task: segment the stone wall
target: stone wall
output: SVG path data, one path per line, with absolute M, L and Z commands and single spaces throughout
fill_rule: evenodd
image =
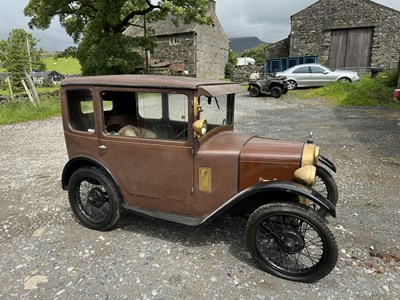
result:
M 276 58 L 289 57 L 290 47 L 290 40 L 291 39 L 287 38 L 283 40 L 273 44 L 267 46 L 265 50 L 265 58 L 267 59 L 272 58 Z
M 260 73 L 261 78 L 263 77 L 264 69 L 264 65 L 262 64 L 253 64 L 255 65 L 236 66 L 232 69 L 232 73 L 231 78 L 232 81 L 238 83 L 248 83 L 250 74 L 253 73 Z
M 160 59 L 167 61 L 173 64 L 176 63 L 183 63 L 183 69 L 191 76 L 196 74 L 196 59 L 194 49 L 195 42 L 193 33 L 185 33 L 183 34 L 175 35 L 159 36 L 157 39 L 157 46 L 152 56 L 152 57 Z
M 222 27 L 219 29 L 215 27 L 211 29 L 209 28 L 204 34 L 201 29 L 197 35 L 197 69 L 196 71 L 197 77 L 203 78 L 214 79 L 220 79 L 225 77 L 225 67 L 228 62 L 229 48 L 229 42 L 225 34 L 222 30 Z
M 220 23 L 216 14 L 214 1 L 210 1 L 211 8 L 210 12 L 214 22 L 210 25 L 198 25 L 196 32 L 196 53 L 197 57 L 196 74 L 198 78 L 217 79 L 225 78 L 225 67 L 228 62 L 229 50 L 229 41 Z
M 341 29 L 373 27 L 374 29 L 372 50 L 371 57 L 371 67 L 378 67 L 385 64 L 385 68 L 396 68 L 398 61 L 400 46 L 400 12 L 368 0 L 321 0 L 302 11 L 292 16 L 291 20 L 292 24 L 290 39 L 290 56 L 302 56 L 316 54 L 320 63 L 327 64 L 332 30 Z

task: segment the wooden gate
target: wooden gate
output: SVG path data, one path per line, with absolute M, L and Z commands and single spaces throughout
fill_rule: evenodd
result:
M 370 67 L 373 35 L 374 30 L 371 26 L 370 28 L 357 28 L 351 29 L 331 30 L 331 39 L 328 63 L 329 68 L 347 68 Z

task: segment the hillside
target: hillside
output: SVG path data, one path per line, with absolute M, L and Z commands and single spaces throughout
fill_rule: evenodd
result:
M 230 38 L 230 49 L 234 51 L 235 53 L 239 55 L 245 50 L 253 48 L 257 46 L 262 43 L 267 43 L 257 38 L 259 37 L 241 37 L 239 38 Z
M 43 60 L 46 65 L 46 71 L 50 71 L 54 70 L 62 74 L 80 74 L 81 72 L 81 68 L 78 60 L 77 59 L 68 57 L 69 58 L 60 58 L 56 59 L 55 57 L 51 56 L 44 58 Z

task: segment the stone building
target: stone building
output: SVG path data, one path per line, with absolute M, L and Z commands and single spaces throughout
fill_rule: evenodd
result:
M 150 61 L 150 65 L 152 73 L 167 73 L 163 70 L 168 69 L 172 71 L 172 74 L 179 74 L 202 78 L 213 79 L 223 78 L 225 74 L 225 67 L 228 61 L 229 45 L 228 39 L 217 17 L 215 8 L 216 4 L 214 0 L 210 0 L 208 15 L 212 17 L 213 21 L 211 25 L 204 25 L 195 23 L 185 24 L 176 24 L 171 16 L 155 23 L 149 23 L 147 26 L 152 29 L 157 40 L 157 46 L 154 51 L 149 55 Z M 131 36 L 143 36 L 144 32 L 142 28 L 132 26 L 124 33 Z
M 266 49 L 266 57 L 274 57 L 278 52 L 281 57 L 290 56 L 296 56 L 317 55 L 319 63 L 326 65 L 332 68 L 339 68 L 358 69 L 383 66 L 387 69 L 394 69 L 398 66 L 400 51 L 400 12 L 369 0 L 320 0 L 303 10 L 291 16 L 291 31 L 289 37 L 285 40 L 272 45 Z M 281 48 L 286 43 L 287 47 Z

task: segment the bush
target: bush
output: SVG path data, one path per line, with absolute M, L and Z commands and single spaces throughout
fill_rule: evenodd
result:
M 393 99 L 393 90 L 397 83 L 396 72 L 381 72 L 376 78 L 372 78 L 368 75 L 361 76 L 360 81 L 355 83 L 341 82 L 333 82 L 322 88 L 311 90 L 306 96 L 322 96 L 331 100 L 338 106 L 366 106 L 389 105 L 394 102 Z

